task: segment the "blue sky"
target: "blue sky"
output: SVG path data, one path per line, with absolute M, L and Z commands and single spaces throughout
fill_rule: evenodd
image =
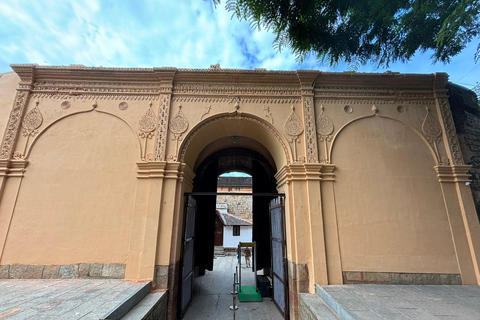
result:
M 215 9 L 210 1 L 198 0 L 168 1 L 161 0 L 135 1 L 109 1 L 93 0 L 73 1 L 51 0 L 2 0 L 0 4 L 0 73 L 11 71 L 9 65 L 13 63 L 35 63 L 41 65 L 59 65 L 82 64 L 88 66 L 119 67 L 158 67 L 169 66 L 181 68 L 207 68 L 212 64 L 220 64 L 222 68 L 266 68 L 270 70 L 316 69 L 324 71 L 346 71 L 348 66 L 340 65 L 334 68 L 319 65 L 313 56 L 301 64 L 297 64 L 293 55 L 287 49 L 278 54 L 272 47 L 273 35 L 265 31 L 252 30 L 247 22 L 239 22 L 223 9 L 225 1 Z M 383 72 L 387 70 L 405 73 L 421 73 L 448 72 L 451 81 L 472 88 L 480 79 L 480 64 L 474 64 L 473 55 L 480 40 L 476 39 L 459 55 L 453 58 L 451 64 L 431 64 L 430 53 L 419 54 L 408 64 L 395 63 L 388 68 L 377 69 L 370 65 L 359 68 L 358 72 Z

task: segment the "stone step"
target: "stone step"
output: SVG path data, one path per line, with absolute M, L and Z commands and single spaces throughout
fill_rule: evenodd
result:
M 119 320 L 131 310 L 143 299 L 150 293 L 151 283 L 152 282 L 148 282 L 143 285 L 129 296 L 122 301 L 104 316 L 99 320 Z
M 166 320 L 167 312 L 167 292 L 154 292 L 149 294 L 124 316 L 120 320 Z
M 324 303 L 320 297 L 314 294 L 304 293 L 299 294 L 300 310 L 300 319 L 307 320 L 315 320 L 319 319 L 324 320 L 339 320 L 340 318 Z
M 315 285 L 316 289 L 316 293 L 327 306 L 337 315 L 339 319 L 344 320 L 358 320 L 358 317 L 353 314 L 338 301 L 330 294 L 320 286 L 319 285 Z

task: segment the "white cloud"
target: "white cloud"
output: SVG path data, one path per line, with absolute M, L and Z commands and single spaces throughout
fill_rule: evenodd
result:
M 37 1 L 17 0 L 0 3 L 0 38 L 0 73 L 8 71 L 10 63 L 31 63 L 55 65 L 83 64 L 93 66 L 145 67 L 168 66 L 183 68 L 207 68 L 212 64 L 220 63 L 222 68 L 259 68 L 292 70 L 313 68 L 325 71 L 344 71 L 346 66 L 329 67 L 319 65 L 315 57 L 308 57 L 302 64 L 298 64 L 288 48 L 278 53 L 272 48 L 273 34 L 265 30 L 252 30 L 247 21 L 239 21 L 221 5 L 214 9 L 211 2 L 198 0 L 173 2 L 165 0 L 123 1 L 76 0 L 70 2 L 50 0 Z M 432 73 L 436 70 L 444 70 L 452 74 L 451 79 L 473 84 L 479 79 L 474 71 L 465 76 L 474 66 L 473 56 L 478 40 L 448 66 L 437 65 L 432 67 L 427 55 L 421 55 L 408 64 L 392 64 L 391 71 Z M 366 66 L 357 71 L 382 72 L 386 69 L 377 70 L 372 66 Z

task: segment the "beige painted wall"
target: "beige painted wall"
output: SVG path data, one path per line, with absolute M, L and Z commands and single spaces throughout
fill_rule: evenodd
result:
M 354 122 L 346 127 L 339 135 L 334 145 L 332 160 L 337 167 L 335 171 L 336 181 L 335 187 L 341 258 L 344 271 L 428 273 L 459 273 L 441 190 L 434 168 L 435 163 L 431 154 L 422 140 L 405 125 L 396 121 L 375 116 Z
M 112 116 L 93 111 L 71 116 L 56 123 L 41 136 L 33 147 L 17 201 L 1 264 L 39 264 L 110 263 L 125 263 L 128 251 L 136 185 L 136 169 L 135 162 L 138 158 L 138 144 L 134 134 L 124 122 Z

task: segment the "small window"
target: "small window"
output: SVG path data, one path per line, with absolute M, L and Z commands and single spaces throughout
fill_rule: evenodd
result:
M 233 226 L 233 236 L 240 236 L 240 226 Z

